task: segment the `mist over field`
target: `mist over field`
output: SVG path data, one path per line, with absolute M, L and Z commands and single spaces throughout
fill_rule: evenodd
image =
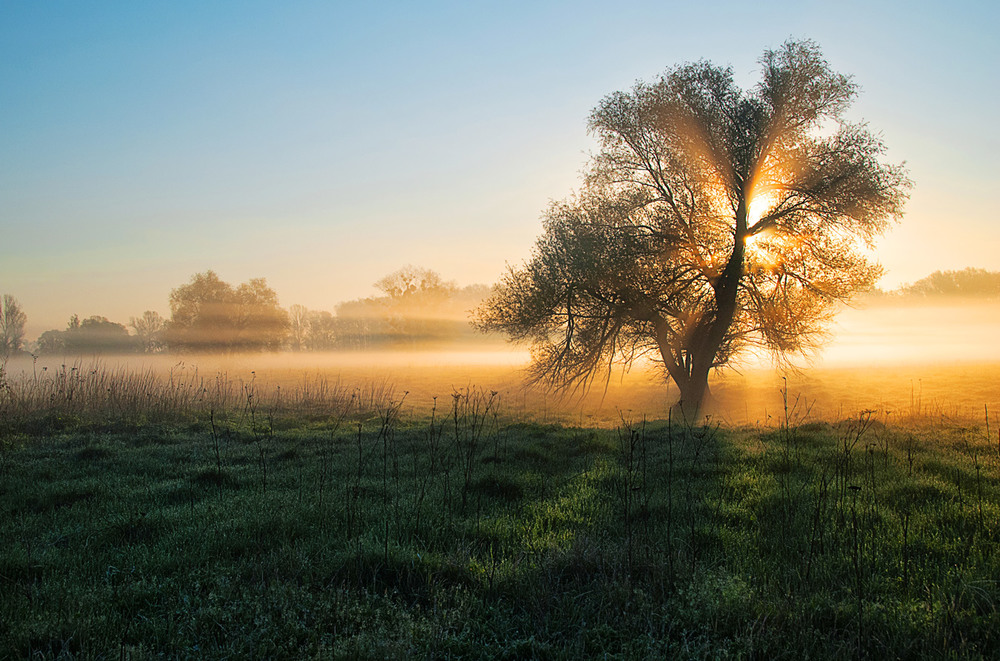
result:
M 1000 305 L 993 301 L 965 300 L 910 302 L 868 300 L 842 310 L 831 325 L 830 342 L 809 358 L 794 359 L 790 365 L 776 366 L 767 357 L 751 356 L 712 376 L 712 398 L 707 415 L 732 425 L 777 424 L 784 413 L 784 395 L 796 406 L 795 415 L 808 420 L 834 420 L 853 416 L 864 410 L 877 410 L 883 415 L 942 415 L 980 420 L 984 406 L 1000 413 L 1000 393 L 995 380 L 1000 364 L 996 330 L 1000 325 Z M 599 377 L 588 390 L 551 390 L 525 383 L 530 355 L 525 347 L 484 337 L 479 344 L 414 343 L 410 349 L 392 348 L 376 351 L 345 351 L 207 354 L 191 353 L 121 356 L 107 355 L 20 357 L 9 360 L 7 370 L 12 378 L 49 378 L 61 369 L 149 371 L 164 379 L 188 378 L 210 382 L 220 374 L 238 384 L 254 383 L 258 388 L 293 392 L 314 387 L 322 381 L 351 389 L 377 386 L 395 401 L 404 400 L 403 410 L 419 416 L 447 403 L 453 393 L 471 388 L 498 392 L 505 409 L 527 418 L 612 427 L 624 416 L 664 418 L 678 394 L 652 361 L 640 362 L 627 371 L 617 367 Z
M 886 304 L 863 302 L 840 312 L 831 327 L 831 341 L 821 352 L 820 364 L 829 365 L 940 363 L 990 361 L 1000 360 L 1000 344 L 997 340 L 1000 327 L 1000 300 L 959 300 L 950 301 Z

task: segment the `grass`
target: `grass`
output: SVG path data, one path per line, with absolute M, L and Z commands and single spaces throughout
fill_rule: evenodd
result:
M 981 425 L 935 424 L 917 418 L 892 424 L 873 411 L 838 420 L 805 422 L 793 398 L 776 426 L 736 428 L 623 418 L 610 430 L 543 424 L 507 412 L 498 394 L 465 387 L 436 400 L 427 415 L 406 414 L 409 395 L 328 387 L 323 398 L 261 391 L 251 380 L 190 397 L 154 378 L 147 401 L 78 386 L 75 398 L 34 397 L 31 384 L 6 384 L 0 399 L 0 658 L 305 657 L 360 658 L 995 658 L 1000 652 L 998 521 L 1000 517 L 1000 458 Z M 103 375 L 125 393 L 130 377 Z

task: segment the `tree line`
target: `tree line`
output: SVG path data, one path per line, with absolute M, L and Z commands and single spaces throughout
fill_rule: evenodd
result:
M 313 310 L 297 304 L 282 308 L 275 291 L 261 277 L 233 286 L 211 270 L 193 275 L 188 282 L 172 290 L 169 296 L 169 319 L 150 309 L 122 324 L 97 315 L 84 318 L 72 314 L 65 328 L 44 331 L 33 344 L 25 342 L 24 329 L 27 318 L 16 298 L 6 294 L 0 302 L 1 357 L 30 352 L 35 355 L 160 353 L 165 352 L 225 352 L 367 350 L 400 348 L 413 349 L 421 346 L 479 342 L 484 338 L 468 324 L 469 313 L 491 292 L 487 285 L 460 287 L 428 269 L 405 266 L 374 283 L 381 295 L 342 302 L 333 311 Z
M 952 270 L 936 271 L 921 279 L 891 291 L 876 290 L 873 294 L 875 298 L 887 298 L 891 300 L 912 301 L 916 302 L 950 298 L 1000 300 L 1000 273 L 979 268 L 966 268 L 961 270 Z
M 381 348 L 413 348 L 426 344 L 472 343 L 484 339 L 467 323 L 468 313 L 490 295 L 492 289 L 486 285 L 455 286 L 431 270 L 408 266 L 374 283 L 382 295 L 342 302 L 333 311 L 311 310 L 297 303 L 284 310 L 262 277 L 235 287 L 219 279 L 213 271 L 202 272 L 171 292 L 171 319 L 149 309 L 124 325 L 96 315 L 82 319 L 72 314 L 65 328 L 45 331 L 33 343 L 25 340 L 26 315 L 16 297 L 8 294 L 0 297 L 0 358 L 31 352 L 37 355 L 115 353 L 158 353 L 170 351 L 252 351 L 275 350 L 305 351 L 370 350 Z M 966 299 L 1000 300 L 1000 271 L 968 268 L 940 271 L 890 291 L 874 289 L 869 296 L 872 302 Z

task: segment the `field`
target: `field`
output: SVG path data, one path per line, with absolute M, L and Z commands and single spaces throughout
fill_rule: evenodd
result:
M 1000 652 L 1000 555 L 1000 411 L 993 364 L 904 365 L 863 372 L 845 367 L 784 374 L 752 370 L 714 383 L 715 408 L 706 420 L 678 421 L 666 412 L 670 393 L 644 373 L 618 376 L 583 399 L 561 399 L 520 387 L 516 357 L 398 357 L 384 363 L 250 358 L 137 366 L 100 363 L 10 365 L 0 400 L 0 658 L 783 658 L 995 658 Z

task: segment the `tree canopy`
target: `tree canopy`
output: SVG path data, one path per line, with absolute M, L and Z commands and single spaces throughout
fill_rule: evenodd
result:
M 286 338 L 289 326 L 288 313 L 279 306 L 276 293 L 268 287 L 265 278 L 255 278 L 234 287 L 220 279 L 212 270 L 193 275 L 190 282 L 173 290 L 170 295 L 171 320 L 166 324 L 163 336 L 169 348 L 199 351 L 255 351 L 280 349 Z
M 865 125 L 848 123 L 843 116 L 858 91 L 849 77 L 833 72 L 814 43 L 792 41 L 762 54 L 760 83 L 748 91 L 736 86 L 732 70 L 701 61 L 668 69 L 658 80 L 606 96 L 590 116 L 589 128 L 601 143 L 574 198 L 550 205 L 531 260 L 504 275 L 494 295 L 478 310 L 478 326 L 532 342 L 534 378 L 554 385 L 589 384 L 602 369 L 646 355 L 655 358 L 678 388 L 686 411 L 697 413 L 705 396 L 709 373 L 754 348 L 780 358 L 815 347 L 834 304 L 872 286 L 882 271 L 862 254 L 902 211 L 909 183 L 902 166 L 883 164 L 884 145 Z
M 434 270 L 408 265 L 376 281 L 373 285 L 385 295 L 343 302 L 337 305 L 338 347 L 360 349 L 399 347 L 413 348 L 443 343 L 466 341 L 475 334 L 468 324 L 468 312 L 482 302 L 489 290 L 483 285 L 473 285 L 461 288 L 443 278 Z
M 27 317 L 16 298 L 9 294 L 4 294 L 0 300 L 0 360 L 17 354 L 21 351 L 24 340 L 25 325 Z
M 57 354 L 99 354 L 103 353 L 124 354 L 134 353 L 142 349 L 140 339 L 130 336 L 125 326 L 98 315 L 93 315 L 82 320 L 76 315 L 72 315 L 65 330 L 50 330 L 42 333 L 37 342 L 37 349 L 40 354 L 50 355 Z
M 141 317 L 131 317 L 129 325 L 133 330 L 142 350 L 147 353 L 155 353 L 160 351 L 164 348 L 162 339 L 165 321 L 157 311 L 146 310 Z

